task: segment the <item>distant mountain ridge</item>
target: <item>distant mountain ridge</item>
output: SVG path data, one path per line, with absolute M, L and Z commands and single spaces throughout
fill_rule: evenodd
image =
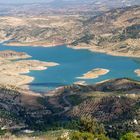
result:
M 1 3 L 0 8 L 1 15 L 27 15 L 27 13 L 30 15 L 38 15 L 42 13 L 47 14 L 73 14 L 77 13 L 78 14 L 84 12 L 84 13 L 101 11 L 106 11 L 115 8 L 127 7 L 128 6 L 140 5 L 140 1 L 136 0 L 116 0 L 118 1 L 110 0 L 48 0 L 44 3 L 28 3 L 18 4 L 20 3 L 14 4 L 5 4 Z

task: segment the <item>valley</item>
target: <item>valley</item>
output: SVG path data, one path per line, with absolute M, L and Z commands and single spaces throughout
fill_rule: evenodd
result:
M 24 3 L 16 2 L 13 0 L 0 2 L 0 139 L 5 140 L 69 140 L 140 140 L 140 2 L 137 0 L 120 0 L 116 1 L 110 0 L 59 0 L 46 0 L 46 2 L 32 2 L 29 0 Z

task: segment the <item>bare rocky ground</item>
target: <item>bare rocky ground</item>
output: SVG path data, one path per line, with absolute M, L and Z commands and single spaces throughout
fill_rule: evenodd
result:
M 21 17 L 17 16 L 0 16 L 0 42 L 7 40 L 11 41 L 6 45 L 23 46 L 30 46 L 28 45 L 37 46 L 44 46 L 44 47 L 60 45 L 65 44 L 76 49 L 88 49 L 92 51 L 102 52 L 108 54 L 120 56 L 124 56 L 139 57 L 140 55 L 140 23 L 139 19 L 140 19 L 140 6 L 131 6 L 133 7 L 120 8 L 101 13 L 97 16 L 90 14 L 84 16 L 79 14 L 71 15 L 52 15 L 54 16 L 48 15 L 27 17 L 23 16 Z

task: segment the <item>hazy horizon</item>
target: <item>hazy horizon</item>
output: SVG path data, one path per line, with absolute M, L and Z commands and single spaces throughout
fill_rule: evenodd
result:
M 37 3 L 49 1 L 51 0 L 0 0 L 0 3 L 8 4 L 12 4 L 25 3 Z

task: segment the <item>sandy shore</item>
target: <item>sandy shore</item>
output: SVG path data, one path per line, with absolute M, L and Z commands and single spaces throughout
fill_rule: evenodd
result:
M 19 47 L 23 46 L 27 46 L 40 47 L 40 46 L 43 47 L 54 47 L 62 45 L 65 45 L 62 43 L 55 43 L 51 44 L 53 43 L 43 42 L 29 42 L 25 43 L 15 42 L 9 42 L 11 43 L 6 43 L 3 45 L 8 46 L 15 46 Z
M 85 49 L 90 51 L 99 53 L 103 53 L 114 56 L 118 56 L 129 57 L 140 58 L 140 53 L 139 52 L 135 53 L 128 50 L 128 52 L 126 52 L 123 50 L 118 50 L 120 51 L 116 50 L 116 51 L 110 46 L 111 47 L 106 46 L 102 47 L 103 46 L 99 46 L 88 44 L 83 44 L 85 43 L 81 44 L 83 43 L 80 44 L 76 46 L 68 45 L 68 47 L 75 49 Z
M 104 47 L 104 48 L 100 46 L 86 44 L 82 44 L 75 46 L 69 45 L 62 43 L 55 43 L 51 44 L 53 43 L 43 42 L 44 43 L 38 42 L 34 42 L 22 43 L 16 42 L 13 42 L 4 44 L 6 46 L 18 46 L 16 47 L 26 46 L 41 47 L 54 47 L 63 45 L 67 45 L 67 47 L 74 49 L 84 49 L 88 50 L 92 52 L 103 53 L 114 56 L 118 56 L 129 57 L 139 58 L 140 57 L 140 53 L 136 54 L 132 54 L 134 53 L 129 51 L 128 52 L 118 51 L 119 52 L 109 49 L 112 47 Z M 108 49 L 105 49 L 106 48 Z
M 82 75 L 84 76 L 80 77 L 77 77 L 77 79 L 94 79 L 99 77 L 100 76 L 101 76 L 106 74 L 110 71 L 106 69 L 105 69 L 98 68 L 94 69 Z
M 122 49 L 116 49 L 116 46 L 120 44 L 113 44 L 110 46 L 98 46 L 94 44 L 90 44 L 80 43 L 79 45 L 75 46 L 70 45 L 68 44 L 56 42 L 57 43 L 41 42 L 9 42 L 11 43 L 7 43 L 3 45 L 10 46 L 27 46 L 40 47 L 38 46 L 45 47 L 54 47 L 62 45 L 67 45 L 67 47 L 75 49 L 86 49 L 93 52 L 96 52 L 108 54 L 113 56 L 117 56 L 132 57 L 136 57 L 134 58 L 138 57 L 139 59 L 140 55 L 140 51 L 138 51 L 134 53 L 132 49 L 132 51 L 130 51 L 131 48 L 130 47 Z M 126 43 L 130 43 L 128 44 L 132 45 L 132 41 L 128 40 L 126 40 Z
M 136 69 L 134 72 L 138 75 L 136 76 L 140 76 L 140 69 Z

